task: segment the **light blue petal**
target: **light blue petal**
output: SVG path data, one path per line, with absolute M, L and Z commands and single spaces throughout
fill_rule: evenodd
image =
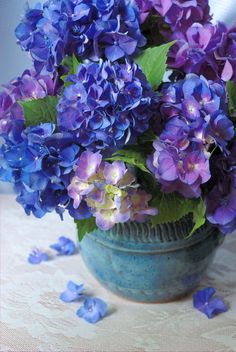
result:
M 67 303 L 70 302 L 74 301 L 80 298 L 80 296 L 75 292 L 69 291 L 71 290 L 67 290 L 65 291 L 60 294 L 60 298 L 62 301 Z

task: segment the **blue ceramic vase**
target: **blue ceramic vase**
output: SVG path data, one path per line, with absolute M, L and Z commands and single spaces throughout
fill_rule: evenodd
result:
M 186 217 L 175 223 L 159 225 L 152 227 L 148 224 L 128 223 L 116 225 L 111 231 L 102 231 L 98 229 L 86 235 L 81 242 L 81 254 L 88 268 L 101 284 L 108 288 L 116 294 L 135 301 L 146 302 L 162 302 L 175 300 L 187 294 L 197 287 L 213 257 L 216 249 L 223 241 L 224 237 L 217 229 L 208 224 L 204 225 L 190 238 L 186 239 L 191 230 L 192 224 L 191 218 Z

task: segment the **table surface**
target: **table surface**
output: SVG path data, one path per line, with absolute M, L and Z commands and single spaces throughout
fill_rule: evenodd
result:
M 39 265 L 31 265 L 27 263 L 27 255 L 34 246 L 45 249 L 61 235 L 76 239 L 75 227 L 72 220 L 67 218 L 62 223 L 56 214 L 50 214 L 39 220 L 32 217 L 25 216 L 22 209 L 14 200 L 13 195 L 0 195 L 1 287 L 0 295 L 1 299 L 0 320 L 1 351 L 28 352 L 40 351 L 45 352 L 78 352 L 95 351 L 124 352 L 162 351 L 229 352 L 236 351 L 236 236 L 232 235 L 228 236 L 216 255 L 215 259 L 200 287 L 213 286 L 230 306 L 229 311 L 210 320 L 204 315 L 192 308 L 192 300 L 191 296 L 176 302 L 161 304 L 139 304 L 117 297 L 99 285 L 86 268 L 79 254 L 68 257 L 59 257 Z M 74 315 L 81 303 L 65 304 L 58 299 L 59 295 L 64 289 L 69 280 L 85 284 L 87 293 L 104 299 L 109 304 L 109 315 L 101 321 L 95 325 L 91 325 Z

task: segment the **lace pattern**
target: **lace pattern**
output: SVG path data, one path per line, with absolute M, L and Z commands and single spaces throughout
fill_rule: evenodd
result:
M 201 287 L 214 286 L 220 294 L 230 306 L 229 311 L 209 321 L 206 317 L 193 308 L 191 296 L 176 302 L 165 304 L 142 304 L 131 302 L 115 296 L 102 287 L 97 282 L 87 270 L 80 256 L 76 255 L 69 257 L 57 257 L 53 260 L 34 266 L 27 263 L 27 256 L 32 247 L 47 248 L 49 244 L 54 243 L 61 234 L 76 239 L 75 227 L 72 220 L 67 218 L 62 223 L 56 214 L 51 214 L 40 220 L 30 217 L 26 217 L 12 195 L 0 195 L 0 229 L 1 251 L 1 292 L 0 322 L 1 352 L 85 352 L 89 351 L 124 352 L 178 351 L 183 352 L 232 352 L 236 350 L 236 235 L 228 236 L 216 256 Z M 75 313 L 81 303 L 65 304 L 58 299 L 59 295 L 64 289 L 68 280 L 86 284 L 86 293 L 103 298 L 109 304 L 110 314 L 96 325 L 91 325 L 78 318 Z

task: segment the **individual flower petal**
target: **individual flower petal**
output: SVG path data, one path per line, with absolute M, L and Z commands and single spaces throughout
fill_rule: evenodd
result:
M 122 179 L 126 171 L 126 168 L 124 163 L 120 161 L 114 161 L 112 164 L 108 163 L 105 164 L 104 171 L 104 175 L 108 184 L 115 185 Z
M 86 181 L 97 172 L 102 160 L 102 156 L 98 153 L 93 153 L 89 151 L 86 151 L 81 154 L 77 164 L 76 174 L 81 180 L 85 180 Z
M 78 317 L 82 318 L 88 322 L 91 323 L 95 323 L 103 318 L 107 313 L 107 304 L 102 300 L 98 298 L 89 298 L 89 297 L 85 299 L 84 304 L 84 305 L 80 307 L 76 314 L 77 314 Z
M 49 258 L 48 254 L 39 250 L 38 248 L 35 248 L 30 254 L 28 258 L 28 262 L 31 264 L 39 264 L 43 261 L 47 261 Z
M 60 298 L 62 301 L 66 302 L 70 302 L 75 301 L 80 299 L 84 296 L 83 293 L 84 289 L 84 285 L 82 284 L 78 285 L 71 281 L 69 281 L 67 285 L 67 290 L 61 293 Z
M 58 252 L 58 255 L 65 255 L 67 256 L 75 254 L 77 251 L 77 249 L 75 243 L 71 240 L 70 239 L 63 236 L 62 235 L 59 239 L 58 243 L 57 243 L 50 245 L 50 247 Z
M 193 296 L 193 306 L 200 311 L 206 315 L 209 319 L 216 315 L 220 313 L 225 312 L 229 309 L 228 308 L 221 298 L 213 298 L 213 296 L 216 292 L 214 288 L 210 287 L 205 288 L 205 289 L 197 291 Z

